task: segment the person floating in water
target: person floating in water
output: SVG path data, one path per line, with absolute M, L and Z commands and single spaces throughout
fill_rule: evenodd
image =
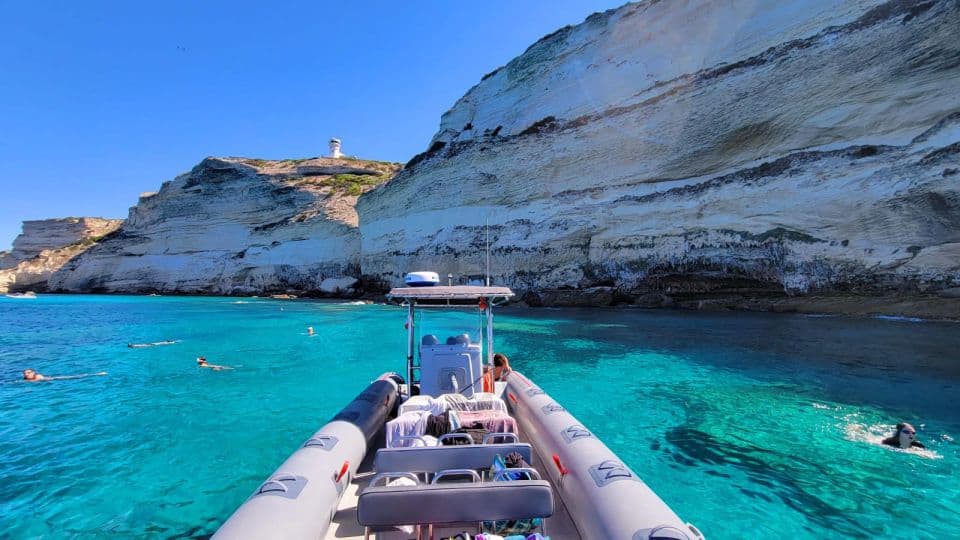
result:
M 916 436 L 916 430 L 910 423 L 898 423 L 894 434 L 890 437 L 883 440 L 882 444 L 905 449 L 913 447 L 922 448 L 926 447 L 915 440 Z
M 64 376 L 46 376 L 39 373 L 32 369 L 25 369 L 23 372 L 23 380 L 30 382 L 50 381 L 57 380 L 75 379 L 93 376 L 103 376 L 107 375 L 107 372 L 101 372 L 89 374 L 85 374 Z
M 226 370 L 230 370 L 235 369 L 229 366 L 221 365 L 209 364 L 204 356 L 202 356 L 197 358 L 198 367 L 205 368 L 209 368 L 215 371 Z
M 307 332 L 308 336 L 313 336 L 314 334 L 314 330 L 312 326 L 308 326 L 307 328 Z
M 149 347 L 169 345 L 175 344 L 179 341 L 173 340 L 168 340 L 164 341 L 155 342 L 147 343 L 133 343 L 127 344 L 128 348 L 144 348 Z

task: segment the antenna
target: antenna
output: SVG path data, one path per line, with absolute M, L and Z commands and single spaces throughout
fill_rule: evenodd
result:
M 489 227 L 489 215 L 485 219 L 486 246 L 485 250 L 486 252 L 486 286 L 490 287 L 490 260 Z

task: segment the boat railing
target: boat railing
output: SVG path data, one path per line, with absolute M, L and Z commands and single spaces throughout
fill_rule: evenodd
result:
M 542 478 L 540 474 L 536 469 L 528 467 L 515 467 L 497 471 L 493 478 L 493 481 L 506 481 L 515 480 L 515 475 L 519 475 L 526 474 L 528 480 L 541 480 Z
M 465 433 L 446 433 L 448 434 L 441 435 L 438 439 L 438 445 L 444 445 L 448 441 L 452 444 L 456 444 L 455 441 L 460 440 L 464 440 L 466 445 L 473 444 L 473 439 L 469 434 Z
M 463 476 L 469 477 L 473 483 L 479 483 L 482 481 L 480 476 L 476 470 L 461 468 L 459 469 L 447 469 L 439 471 L 435 474 L 430 484 L 438 484 L 441 479 L 446 477 Z
M 493 432 L 485 435 L 482 440 L 482 444 L 496 444 L 519 443 L 519 437 L 516 433 L 508 432 Z M 493 442 L 500 439 L 499 443 Z

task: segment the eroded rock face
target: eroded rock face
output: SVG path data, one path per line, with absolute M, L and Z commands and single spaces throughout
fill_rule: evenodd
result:
M 207 158 L 189 172 L 163 184 L 158 192 L 143 195 L 120 230 L 65 266 L 50 279 L 50 290 L 69 292 L 150 292 L 200 294 L 256 294 L 264 292 L 314 292 L 327 277 L 359 276 L 359 235 L 354 205 L 357 195 L 392 176 L 400 165 L 348 159 L 321 159 L 274 161 L 235 158 Z
M 414 158 L 393 181 L 362 196 L 359 203 L 363 271 L 399 285 L 405 271 L 427 269 L 464 276 L 481 276 L 488 233 L 493 280 L 528 292 L 530 302 L 575 304 L 576 290 L 588 298 L 620 303 L 625 294 L 651 304 L 672 305 L 676 298 L 729 294 L 758 297 L 837 291 L 878 294 L 894 291 L 934 291 L 958 285 L 960 275 L 960 3 L 953 0 L 907 1 L 784 0 L 776 2 L 642 2 L 591 16 L 582 24 L 553 33 L 475 86 L 446 113 L 428 151 Z
M 0 254 L 0 269 L 10 268 L 26 260 L 35 258 L 44 251 L 60 249 L 81 242 L 91 243 L 112 232 L 120 226 L 123 220 L 92 217 L 69 217 L 66 218 L 24 221 L 22 225 L 22 233 L 14 239 L 12 252 Z
M 34 291 L 46 291 L 49 276 L 75 257 L 118 228 L 123 220 L 89 217 L 71 217 L 67 218 L 27 221 L 23 222 L 22 233 L 14 240 L 12 252 L 0 254 L 0 292 L 33 290 Z

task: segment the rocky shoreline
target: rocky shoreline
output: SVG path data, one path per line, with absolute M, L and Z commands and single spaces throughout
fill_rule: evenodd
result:
M 20 279 L 15 268 L 0 269 L 0 289 L 62 292 L 248 295 L 290 294 L 309 297 L 377 298 L 411 270 L 433 270 L 467 284 L 484 276 L 488 252 L 492 281 L 512 287 L 528 306 L 629 306 L 672 309 L 739 310 L 960 319 L 960 45 L 960 4 L 953 0 L 903 1 L 780 0 L 749 6 L 710 2 L 637 2 L 598 14 L 544 37 L 500 69 L 486 75 L 447 111 L 427 149 L 404 165 L 352 159 L 267 160 L 244 158 L 210 158 L 140 199 L 120 228 L 58 259 L 18 261 L 25 276 L 30 264 L 44 268 L 39 279 Z
M 939 320 L 960 321 L 960 299 L 956 296 L 946 297 L 941 294 L 911 295 L 898 295 L 894 294 L 875 296 L 832 294 L 800 296 L 781 295 L 762 297 L 752 297 L 739 295 L 679 296 L 651 293 L 634 298 L 605 291 L 601 293 L 604 299 L 610 298 L 610 303 L 599 303 L 592 301 L 590 297 L 577 297 L 563 294 L 569 291 L 550 291 L 545 293 L 535 293 L 538 298 L 531 302 L 526 295 L 524 304 L 531 306 L 558 307 L 582 307 L 617 306 L 653 309 L 707 311 L 738 311 L 832 315 L 856 317 L 869 317 L 882 316 Z M 552 297 L 552 302 L 545 303 L 540 299 L 546 296 Z
M 569 290 L 548 290 L 539 292 L 527 291 L 508 305 L 532 308 L 611 309 L 639 309 L 657 311 L 745 312 L 782 314 L 800 314 L 818 316 L 837 316 L 857 318 L 883 318 L 925 321 L 960 322 L 960 291 L 949 291 L 949 296 L 942 294 L 881 295 L 876 296 L 832 294 L 801 296 L 788 296 L 752 297 L 735 295 L 729 296 L 689 296 L 677 297 L 655 293 L 634 297 L 619 292 L 602 290 L 573 291 Z M 90 294 L 149 296 L 187 296 L 273 299 L 292 302 L 326 300 L 361 301 L 369 303 L 386 303 L 385 292 L 356 290 L 349 295 L 311 291 L 265 291 L 259 295 L 232 294 L 218 295 L 207 293 L 172 293 L 159 291 L 82 293 Z M 46 291 L 42 294 L 78 294 Z

